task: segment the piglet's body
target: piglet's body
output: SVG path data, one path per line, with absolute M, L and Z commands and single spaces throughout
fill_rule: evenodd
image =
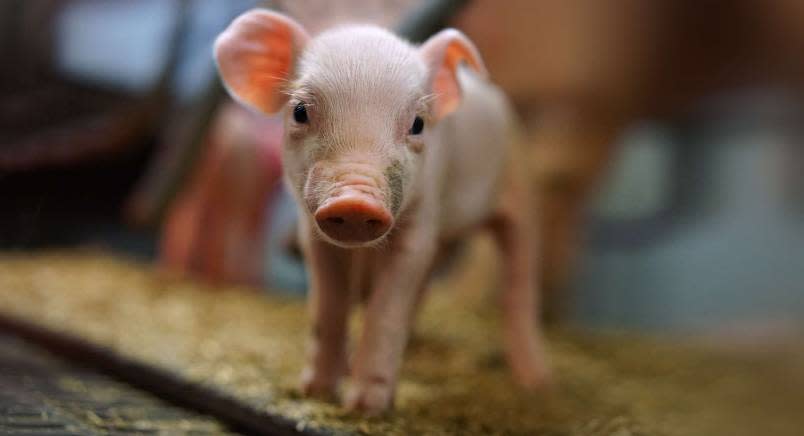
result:
M 298 202 L 301 217 L 300 238 L 310 274 L 313 327 L 308 365 L 302 374 L 302 389 L 309 394 L 326 395 L 334 392 L 341 377 L 347 373 L 347 322 L 350 309 L 362 297 L 366 305 L 363 330 L 351 363 L 352 384 L 345 397 L 346 406 L 373 414 L 392 405 L 396 380 L 415 311 L 443 247 L 481 228 L 491 228 L 501 245 L 508 282 L 503 298 L 506 347 L 515 378 L 524 386 L 537 386 L 548 378 L 540 337 L 536 329 L 536 297 L 532 267 L 532 237 L 527 176 L 517 155 L 513 117 L 505 97 L 485 79 L 485 70 L 473 45 L 457 30 L 444 30 L 417 48 L 384 30 L 366 25 L 328 30 L 312 40 L 298 24 L 284 16 L 266 11 L 252 11 L 238 18 L 216 42 L 216 57 L 222 77 L 234 98 L 265 113 L 284 111 L 286 132 L 283 153 L 286 180 Z

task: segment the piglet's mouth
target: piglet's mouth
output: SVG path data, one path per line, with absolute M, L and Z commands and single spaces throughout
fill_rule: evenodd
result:
M 314 212 L 314 219 L 321 232 L 334 243 L 346 247 L 353 247 L 369 245 L 385 236 L 393 225 L 393 217 L 386 207 L 374 197 L 361 192 L 347 192 L 340 195 L 326 199 Z

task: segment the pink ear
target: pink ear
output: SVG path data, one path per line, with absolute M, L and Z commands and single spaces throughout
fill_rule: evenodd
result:
M 256 9 L 245 13 L 236 19 L 217 39 L 214 46 L 214 54 L 222 80 L 230 94 L 237 100 L 262 112 L 271 114 L 280 110 L 286 99 L 281 89 L 285 82 L 289 80 L 297 57 L 309 39 L 308 34 L 297 22 L 283 15 L 265 10 Z
M 461 93 L 460 86 L 457 79 L 457 68 L 463 61 L 483 77 L 487 77 L 487 72 L 480 56 L 473 43 L 461 32 L 455 29 L 446 29 L 429 38 L 421 47 L 420 51 L 430 69 L 430 80 L 431 92 L 435 94 L 433 114 L 437 121 L 455 110 L 460 105 Z

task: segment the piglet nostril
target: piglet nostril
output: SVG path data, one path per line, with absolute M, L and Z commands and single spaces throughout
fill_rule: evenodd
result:
M 332 239 L 342 242 L 359 243 L 372 241 L 384 235 L 391 227 L 393 219 L 386 207 L 369 196 L 358 194 L 354 194 L 347 196 L 340 196 L 329 200 L 323 206 L 318 208 L 314 214 L 315 219 L 321 231 Z

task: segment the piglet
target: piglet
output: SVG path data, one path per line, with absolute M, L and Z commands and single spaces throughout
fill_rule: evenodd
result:
M 492 230 L 503 253 L 507 286 L 502 297 L 506 354 L 516 380 L 529 388 L 544 384 L 549 377 L 538 326 L 533 252 L 534 218 L 531 211 L 528 175 L 516 141 L 517 128 L 512 110 L 504 95 L 486 80 L 487 73 L 475 47 L 459 30 L 443 30 L 417 47 L 383 29 L 366 25 L 334 28 L 312 37 L 293 19 L 267 10 L 254 10 L 241 15 L 218 38 L 213 51 L 224 84 L 235 99 L 264 114 L 283 113 L 285 130 L 282 154 L 285 181 L 298 203 L 300 243 L 309 271 L 313 325 L 307 366 L 302 373 L 302 390 L 309 395 L 332 395 L 348 370 L 347 325 L 349 311 L 360 296 L 366 306 L 362 332 L 351 363 L 352 382 L 343 399 L 347 408 L 376 415 L 392 406 L 397 376 L 416 309 L 442 248 L 483 228 Z

